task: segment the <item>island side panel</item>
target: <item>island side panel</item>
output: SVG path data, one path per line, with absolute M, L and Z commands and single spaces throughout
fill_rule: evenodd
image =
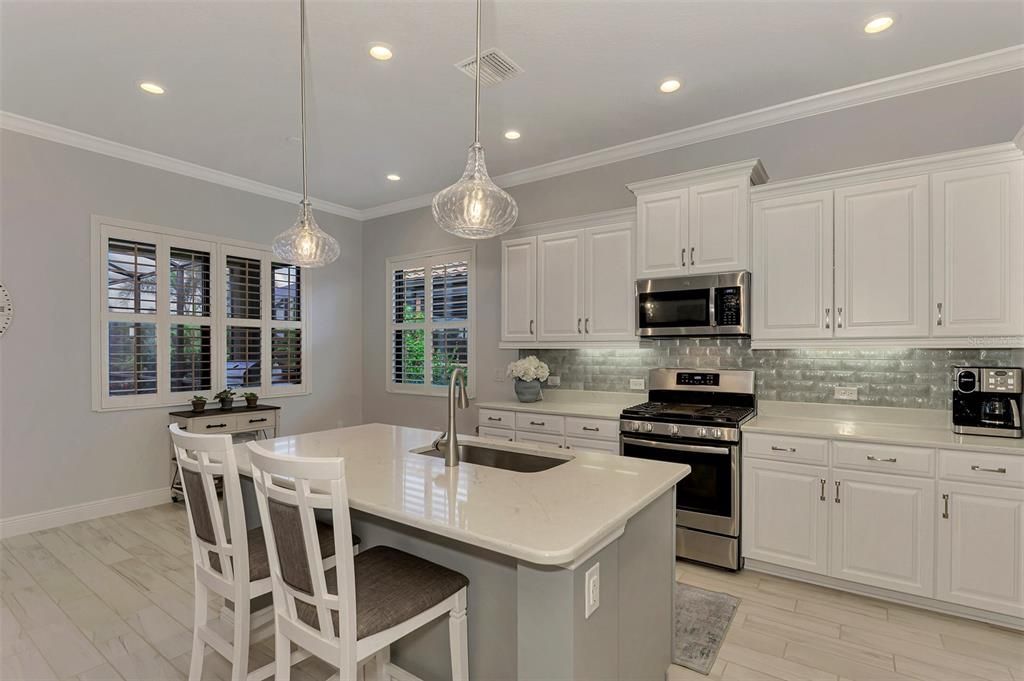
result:
M 516 561 L 512 558 L 357 511 L 351 511 L 353 532 L 361 537 L 361 551 L 377 545 L 391 546 L 462 573 L 469 579 L 467 614 L 469 637 L 470 678 L 501 681 L 517 679 Z M 450 679 L 451 674 L 447 618 L 440 618 L 429 625 L 408 635 L 392 646 L 391 661 L 420 678 L 428 681 Z
M 674 486 L 628 521 L 624 535 L 617 542 L 619 549 L 619 679 L 663 681 L 671 661 L 673 593 L 675 578 L 675 490 Z
M 521 563 L 517 570 L 518 652 L 518 680 L 523 681 L 570 681 L 574 678 L 573 671 L 575 620 L 573 572 L 562 568 Z

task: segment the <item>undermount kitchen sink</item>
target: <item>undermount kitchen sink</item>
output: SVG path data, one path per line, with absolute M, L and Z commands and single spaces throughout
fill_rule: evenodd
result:
M 502 469 L 517 472 L 528 473 L 544 471 L 566 463 L 573 457 L 559 458 L 540 454 L 499 449 L 472 444 L 460 444 L 458 448 L 460 462 Z M 421 454 L 438 458 L 444 458 L 444 453 L 431 446 L 410 450 L 414 453 Z

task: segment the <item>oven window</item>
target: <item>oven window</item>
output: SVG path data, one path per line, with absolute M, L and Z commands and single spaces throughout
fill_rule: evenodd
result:
M 640 293 L 639 298 L 639 327 L 644 328 L 701 327 L 710 326 L 709 309 L 710 289 Z
M 676 485 L 676 509 L 726 517 L 730 517 L 732 504 L 731 467 L 731 457 L 726 454 L 706 454 L 675 451 L 623 442 L 623 454 L 627 456 L 690 465 L 691 473 Z

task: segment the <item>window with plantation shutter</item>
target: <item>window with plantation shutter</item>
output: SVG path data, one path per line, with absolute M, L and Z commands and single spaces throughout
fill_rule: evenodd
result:
M 457 367 L 465 369 L 470 393 L 475 382 L 475 373 L 472 369 L 473 353 L 474 249 L 455 249 L 408 257 L 388 259 L 387 266 L 389 287 L 388 332 L 389 348 L 387 386 L 390 391 L 424 394 L 445 394 L 452 371 Z
M 224 388 L 270 396 L 308 394 L 308 341 L 305 316 L 309 292 L 298 267 L 274 261 L 267 246 L 214 241 L 202 235 L 106 218 L 93 217 L 93 307 L 97 314 L 94 336 L 95 362 L 93 397 L 94 409 L 103 410 L 186 404 L 195 393 L 210 398 Z

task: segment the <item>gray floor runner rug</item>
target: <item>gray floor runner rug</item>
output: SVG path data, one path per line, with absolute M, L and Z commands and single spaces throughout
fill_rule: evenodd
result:
M 703 674 L 708 674 L 714 663 L 740 601 L 736 597 L 723 593 L 711 591 L 676 582 L 674 592 L 673 642 L 673 663 L 683 666 Z

